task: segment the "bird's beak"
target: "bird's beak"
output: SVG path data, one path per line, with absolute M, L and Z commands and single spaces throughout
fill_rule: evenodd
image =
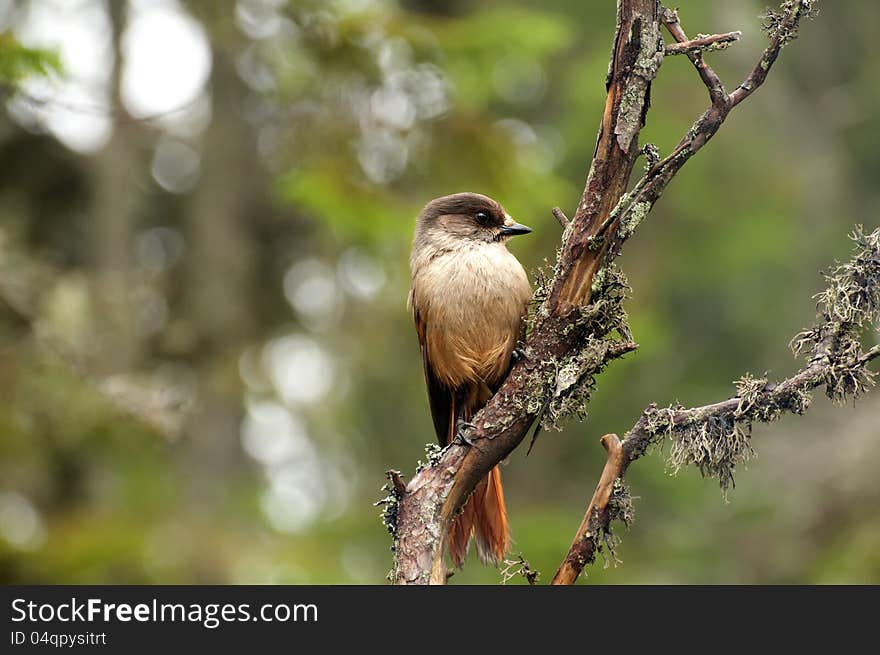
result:
M 505 217 L 505 221 L 501 229 L 501 234 L 505 236 L 510 236 L 526 234 L 532 232 L 532 228 L 529 227 L 516 222 L 508 215 Z

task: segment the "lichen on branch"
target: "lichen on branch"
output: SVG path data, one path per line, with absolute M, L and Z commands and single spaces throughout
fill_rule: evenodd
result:
M 869 234 L 859 225 L 850 236 L 857 246 L 850 261 L 838 265 L 826 276 L 827 288 L 816 296 L 819 321 L 811 328 L 800 332 L 791 342 L 795 355 L 807 355 L 808 366 L 790 378 L 776 383 L 769 382 L 766 376 L 755 377 L 748 373 L 735 382 L 737 394 L 727 401 L 699 408 L 687 409 L 677 406 L 660 409 L 649 406 L 630 435 L 634 439 L 646 438 L 653 443 L 668 437 L 672 443 L 668 461 L 674 472 L 687 465 L 695 465 L 703 475 L 717 478 L 724 493 L 733 486 L 736 467 L 754 455 L 751 444 L 752 424 L 758 422 L 768 423 L 779 419 L 785 413 L 804 414 L 811 404 L 811 389 L 824 385 L 829 398 L 839 403 L 856 398 L 873 385 L 876 373 L 868 368 L 868 363 L 877 356 L 872 351 L 864 352 L 860 339 L 865 326 L 880 323 L 880 227 Z
M 736 396 L 710 405 L 686 409 L 680 405 L 658 408 L 656 404 L 650 405 L 620 443 L 620 456 L 611 472 L 616 475 L 615 490 L 623 487 L 623 477 L 630 464 L 655 446 L 671 441 L 668 463 L 673 473 L 688 465 L 697 467 L 703 475 L 716 478 L 726 498 L 728 490 L 733 487 L 736 468 L 753 456 L 752 427 L 755 422 L 770 423 L 787 413 L 802 414 L 810 407 L 812 390 L 824 384 L 828 396 L 838 402 L 856 397 L 873 384 L 875 373 L 867 367 L 870 362 L 880 357 L 880 344 L 863 351 L 859 337 L 870 324 L 880 330 L 880 227 L 869 233 L 858 226 L 850 237 L 857 246 L 850 261 L 838 265 L 825 276 L 828 286 L 817 298 L 818 321 L 815 326 L 798 334 L 792 342 L 794 353 L 808 356 L 807 366 L 791 377 L 779 382 L 769 382 L 767 376 L 757 377 L 747 373 L 735 382 Z M 612 532 L 612 522 L 620 518 L 627 526 L 632 522 L 631 502 L 617 499 L 614 493 L 603 503 L 596 503 L 598 491 L 607 481 L 611 457 L 573 543 L 554 578 L 554 584 L 573 584 L 584 567 L 592 562 L 603 547 L 612 548 L 617 541 Z
M 564 229 L 552 275 L 538 284 L 525 343 L 504 384 L 456 440 L 441 453 L 438 460 L 417 473 L 400 497 L 396 515 L 394 583 L 445 583 L 444 542 L 449 525 L 480 479 L 519 446 L 535 422 L 552 428 L 571 414 L 583 416 L 598 373 L 609 361 L 635 349 L 621 304 L 626 287 L 612 266 L 624 243 L 633 236 L 675 175 L 716 133 L 732 110 L 763 84 L 782 47 L 796 35 L 801 18 L 814 14 L 814 0 L 792 0 L 767 19 L 770 42 L 747 79 L 728 95 L 719 77 L 702 58 L 703 47 L 723 39 L 721 34 L 689 41 L 674 12 L 661 8 L 657 0 L 618 0 L 616 30 L 606 85 L 607 97 L 595 149 L 582 197 L 570 222 L 560 211 L 554 213 Z M 746 375 L 737 384 L 737 397 L 697 409 L 649 407 L 621 442 L 614 434 L 602 438 L 610 457 L 588 511 L 554 583 L 571 584 L 600 547 L 613 548 L 610 521 L 632 519 L 632 503 L 621 480 L 629 464 L 657 443 L 671 437 L 672 467 L 692 464 L 718 479 L 723 490 L 733 485 L 736 467 L 751 456 L 751 429 L 754 422 L 774 420 L 787 412 L 803 413 L 809 404 L 809 390 L 825 382 L 836 396 L 852 395 L 870 383 L 865 363 L 880 354 L 880 348 L 864 353 L 857 344 L 856 328 L 813 335 L 837 359 L 820 358 L 792 378 L 777 384 Z M 660 25 L 665 25 L 683 53 L 692 61 L 709 93 L 711 104 L 667 157 L 660 159 L 655 147 L 638 148 L 638 139 L 649 105 L 649 93 L 666 51 L 660 35 Z M 649 168 L 635 185 L 628 184 L 639 152 L 645 153 Z M 852 296 L 850 306 L 866 302 Z
M 817 0 L 785 0 L 777 10 L 767 8 L 761 16 L 762 22 L 762 28 L 767 34 L 770 39 L 779 41 L 782 47 L 797 38 L 801 18 L 815 18 L 819 13 Z

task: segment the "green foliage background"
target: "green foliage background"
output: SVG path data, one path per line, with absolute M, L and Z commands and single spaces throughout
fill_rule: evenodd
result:
M 536 232 L 512 246 L 530 271 L 554 257 L 560 231 L 548 209 L 557 204 L 570 213 L 580 195 L 604 102 L 604 81 L 614 24 L 614 3 L 576 0 L 512 1 L 238 2 L 265 7 L 286 26 L 273 37 L 248 36 L 234 2 L 182 1 L 206 32 L 212 52 L 210 125 L 181 139 L 200 156 L 201 178 L 186 193 L 168 194 L 150 174 L 154 150 L 168 137 L 160 122 L 131 120 L 120 107 L 109 143 L 96 153 L 78 154 L 8 114 L 0 120 L 0 579 L 4 583 L 382 583 L 390 564 L 389 539 L 373 506 L 388 467 L 410 474 L 432 435 L 414 331 L 405 304 L 412 219 L 429 198 L 465 189 L 491 194 Z M 736 112 L 709 146 L 684 168 L 620 260 L 634 290 L 628 308 L 640 350 L 602 374 L 586 423 L 542 436 L 530 457 L 515 451 L 504 470 L 515 547 L 547 581 L 567 548 L 605 459 L 597 437 L 626 430 L 649 402 L 699 404 L 727 397 L 744 371 L 781 377 L 797 369 L 786 343 L 814 318 L 812 295 L 823 287 L 818 271 L 849 252 L 845 236 L 855 222 L 875 227 L 880 206 L 880 92 L 874 62 L 880 7 L 856 0 L 835 0 L 787 47 L 766 86 Z M 853 407 L 835 408 L 818 396 L 811 414 L 755 430 L 758 458 L 739 474 L 729 502 L 694 470 L 670 477 L 660 453 L 639 462 L 627 476 L 636 499 L 636 524 L 621 534 L 620 564 L 590 568 L 587 583 L 880 583 L 880 395 Z M 729 87 L 744 77 L 763 47 L 758 1 L 680 1 L 682 21 L 691 34 L 743 29 L 743 41 L 709 57 Z M 661 68 L 644 137 L 667 153 L 706 105 L 706 94 L 686 58 L 670 58 Z M 14 38 L 15 21 L 0 38 L 0 83 L 12 98 L 27 74 L 61 75 L 58 56 L 25 48 Z M 498 583 L 500 574 L 473 561 L 454 581 Z M 115 35 L 125 27 L 124 2 L 111 1 Z

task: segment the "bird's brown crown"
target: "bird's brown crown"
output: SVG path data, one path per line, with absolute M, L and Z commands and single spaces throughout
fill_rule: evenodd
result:
M 416 228 L 416 242 L 425 242 L 448 238 L 456 238 L 487 242 L 498 241 L 513 234 L 520 234 L 531 230 L 513 222 L 500 203 L 484 195 L 471 192 L 464 192 L 437 198 L 427 204 L 418 217 Z M 510 229 L 514 225 L 521 229 L 517 230 Z
M 503 225 L 506 213 L 503 207 L 499 203 L 485 195 L 471 192 L 464 192 L 437 198 L 428 203 L 420 215 L 420 222 L 427 223 L 433 222 L 444 216 L 459 216 L 468 218 L 478 223 L 477 215 L 482 215 L 486 217 L 481 220 L 488 225 Z

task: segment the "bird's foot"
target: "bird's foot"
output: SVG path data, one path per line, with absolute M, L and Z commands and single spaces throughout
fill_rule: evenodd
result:
M 466 436 L 467 431 L 475 427 L 474 425 L 460 418 L 456 419 L 456 427 L 455 442 L 459 444 L 466 444 L 469 446 L 474 446 L 474 442 Z
M 524 348 L 524 344 L 520 343 L 514 349 L 511 354 L 511 358 L 514 363 L 527 359 L 527 356 Z

